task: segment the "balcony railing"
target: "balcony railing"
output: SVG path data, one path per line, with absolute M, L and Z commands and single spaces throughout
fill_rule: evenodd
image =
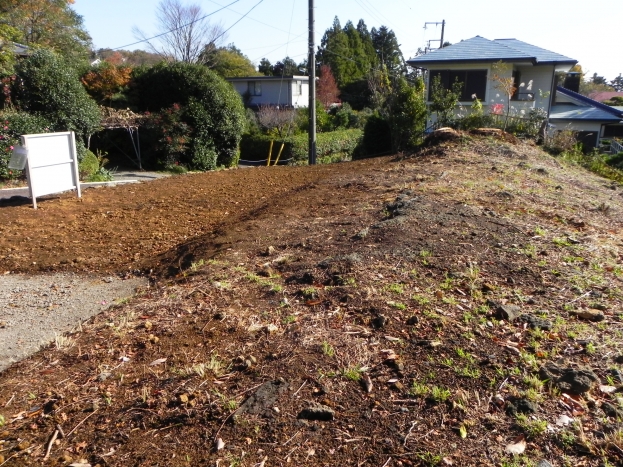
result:
M 611 154 L 617 154 L 621 152 L 623 152 L 623 144 L 621 144 L 621 141 L 618 141 L 613 139 L 611 142 L 610 149 Z

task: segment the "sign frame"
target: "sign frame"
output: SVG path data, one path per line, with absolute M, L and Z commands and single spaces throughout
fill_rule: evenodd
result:
M 26 171 L 30 196 L 32 200 L 34 209 L 37 209 L 37 197 L 76 189 L 77 197 L 81 199 L 78 162 L 74 131 L 66 132 L 21 135 L 22 145 L 28 152 Z

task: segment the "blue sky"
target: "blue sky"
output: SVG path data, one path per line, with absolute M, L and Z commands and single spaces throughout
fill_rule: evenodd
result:
M 411 58 L 419 47 L 424 47 L 428 40 L 439 39 L 441 28 L 433 26 L 424 29 L 424 22 L 446 21 L 445 40 L 453 43 L 479 35 L 489 39 L 515 38 L 578 60 L 585 71 L 591 74 L 595 72 L 609 80 L 623 73 L 623 55 L 620 44 L 620 36 L 623 25 L 623 2 L 619 0 L 567 0 L 563 2 L 548 0 L 523 0 L 519 2 L 503 2 L 488 0 L 405 1 L 396 0 L 315 0 L 316 20 L 316 42 L 319 43 L 324 31 L 331 26 L 334 17 L 338 16 L 343 26 L 348 19 L 356 23 L 363 18 L 369 29 L 384 25 L 395 31 L 405 58 Z M 227 34 L 223 44 L 232 42 L 257 64 L 264 56 L 274 63 L 287 55 L 300 63 L 307 55 L 308 0 L 239 0 L 234 5 L 211 16 L 212 23 L 220 23 L 225 30 L 240 20 Z M 95 47 L 121 47 L 136 41 L 131 29 L 136 26 L 148 34 L 156 32 L 154 11 L 160 0 L 76 0 L 73 8 L 83 17 L 86 28 L 92 37 Z M 199 4 L 206 13 L 210 13 L 235 0 L 182 0 L 186 3 Z M 255 9 L 242 20 L 239 19 L 256 4 Z M 128 49 L 146 48 L 139 43 Z

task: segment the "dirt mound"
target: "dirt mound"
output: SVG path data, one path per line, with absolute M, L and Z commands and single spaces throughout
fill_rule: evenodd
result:
M 2 264 L 29 269 L 40 255 L 58 267 L 130 269 L 147 266 L 162 273 L 154 287 L 128 303 L 100 314 L 60 346 L 48 349 L 4 371 L 0 388 L 0 413 L 6 421 L 0 436 L 0 454 L 13 465 L 88 463 L 92 465 L 260 465 L 351 466 L 513 465 L 520 450 L 527 465 L 544 460 L 591 466 L 621 463 L 616 389 L 620 386 L 623 235 L 621 190 L 579 169 L 565 167 L 533 146 L 477 137 L 440 149 L 445 157 L 384 158 L 322 167 L 250 169 L 176 178 L 135 187 L 93 192 L 81 203 L 63 197 L 44 202 L 41 216 L 20 206 L 0 209 L 19 248 Z M 35 227 L 68 257 L 77 256 L 75 249 L 92 247 L 91 262 L 61 263 L 59 253 L 17 239 Z M 545 371 L 554 361 L 560 377 L 549 387 Z M 75 217 L 59 228 L 64 208 Z M 55 237 L 69 223 L 73 234 Z

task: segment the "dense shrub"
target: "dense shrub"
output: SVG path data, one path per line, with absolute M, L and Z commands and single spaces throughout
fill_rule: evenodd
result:
M 183 142 L 184 146 L 183 151 L 172 155 L 180 158 L 176 162 L 201 170 L 213 169 L 220 165 L 229 166 L 237 164 L 239 142 L 246 125 L 245 111 L 240 97 L 230 84 L 204 66 L 183 63 L 163 64 L 147 69 L 142 68 L 134 69 L 131 95 L 138 110 L 159 114 L 166 113 L 176 104 L 180 106 L 179 121 L 188 126 L 188 139 Z M 163 149 L 158 153 L 162 163 L 166 164 L 172 156 Z M 166 127 L 155 136 L 159 140 L 166 139 Z M 152 127 L 152 131 L 158 130 Z
M 1 129 L 0 130 L 0 178 L 5 180 L 18 178 L 22 175 L 22 171 L 9 170 L 8 165 L 13 147 L 21 144 L 20 136 L 26 134 L 34 134 L 45 133 L 51 131 L 51 125 L 46 119 L 40 116 L 23 112 L 5 111 L 0 114 Z
M 388 121 L 378 115 L 373 115 L 367 119 L 360 145 L 357 148 L 352 158 L 359 159 L 370 157 L 374 157 L 389 154 L 392 150 L 392 144 L 391 129 Z
M 93 133 L 99 129 L 101 117 L 98 106 L 89 96 L 80 81 L 77 72 L 67 65 L 61 57 L 48 50 L 39 49 L 16 65 L 16 74 L 18 79 L 14 82 L 12 94 L 13 102 L 19 110 L 41 116 L 50 122 L 55 131 L 75 131 L 77 146 L 80 159 L 84 154 L 86 149 L 84 144 Z
M 88 149 L 79 164 L 79 174 L 80 180 L 88 182 L 104 182 L 113 180 L 113 172 L 105 168 L 105 164 L 109 163 L 105 153 L 98 152 L 98 156 Z
M 390 129 L 392 145 L 392 149 L 395 151 L 405 150 L 413 148 L 420 142 L 426 126 L 426 122 L 427 110 L 424 98 L 424 84 L 422 80 L 418 80 L 415 85 L 411 85 L 403 78 L 399 78 L 394 81 L 393 86 L 393 90 L 386 103 L 387 109 L 387 119 Z
M 317 134 L 317 162 L 324 163 L 333 162 L 350 159 L 361 138 L 362 130 L 352 129 Z M 240 145 L 240 158 L 249 161 L 265 161 L 268 156 L 272 138 L 268 136 L 244 135 Z M 280 160 L 291 160 L 290 164 L 305 164 L 308 160 L 308 134 L 300 134 L 292 137 L 286 142 Z M 272 161 L 276 158 L 281 145 L 281 141 L 275 141 L 273 148 Z

